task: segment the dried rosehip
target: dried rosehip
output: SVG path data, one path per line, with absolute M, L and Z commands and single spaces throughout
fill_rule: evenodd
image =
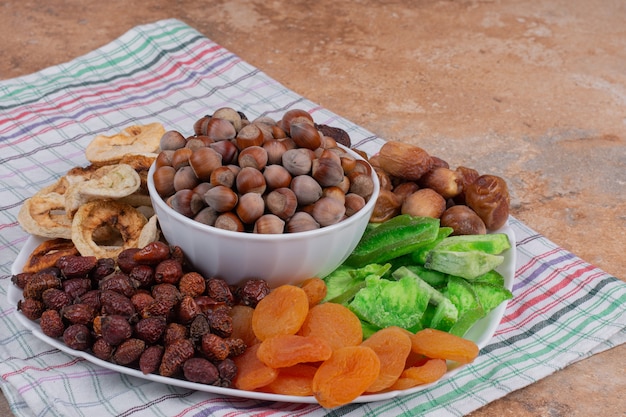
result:
M 191 358 L 186 361 L 183 366 L 183 375 L 188 381 L 211 385 L 217 381 L 219 377 L 219 372 L 216 366 L 208 360 L 197 357 L 195 358 Z
M 138 360 L 145 349 L 146 345 L 144 341 L 139 339 L 132 338 L 124 341 L 116 348 L 111 358 L 111 362 L 121 365 L 128 365 Z
M 131 296 L 130 300 L 136 311 L 141 312 L 149 305 L 152 304 L 155 300 L 150 293 L 146 292 L 143 290 L 139 290 Z
M 163 242 L 159 241 L 155 241 L 148 244 L 142 248 L 138 251 L 134 253 L 133 260 L 141 264 L 152 265 L 156 265 L 161 262 L 169 258 L 170 258 L 170 249 L 168 245 Z
M 88 278 L 71 278 L 63 281 L 62 285 L 64 290 L 72 300 L 84 294 L 92 289 L 91 280 Z
M 178 260 L 174 259 L 167 259 L 156 265 L 154 278 L 156 283 L 167 283 L 175 285 L 179 282 L 183 274 L 183 269 L 182 265 Z
M 69 305 L 72 301 L 68 294 L 64 291 L 60 289 L 54 288 L 49 288 L 42 293 L 42 299 L 44 304 L 48 309 L 59 310 L 65 306 Z
M 92 280 L 96 283 L 100 280 L 107 276 L 111 274 L 115 271 L 116 263 L 114 259 L 110 258 L 101 258 L 97 260 L 96 266 L 92 270 L 89 275 Z
M 217 368 L 220 376 L 219 382 L 215 385 L 222 387 L 229 387 L 232 385 L 232 381 L 237 374 L 237 367 L 235 363 L 232 359 L 228 358 L 217 364 Z
M 201 353 L 205 356 L 210 360 L 214 362 L 222 361 L 228 357 L 230 353 L 229 345 L 224 339 L 214 334 L 210 333 L 207 333 L 203 335 L 199 349 Z
M 78 303 L 87 304 L 91 306 L 95 311 L 100 311 L 102 306 L 100 298 L 101 292 L 100 290 L 91 290 L 77 297 L 74 301 L 74 303 Z
M 223 302 L 229 305 L 233 305 L 234 301 L 234 297 L 227 283 L 222 279 L 214 278 L 210 278 L 206 280 L 206 294 L 211 298 L 219 302 Z
M 204 277 L 200 274 L 196 272 L 188 272 L 182 276 L 179 282 L 178 287 L 182 295 L 187 295 L 193 297 L 197 297 L 201 295 L 205 292 L 206 288 L 206 283 Z
M 86 325 L 82 324 L 72 324 L 66 328 L 63 334 L 63 341 L 69 348 L 82 351 L 88 350 L 91 346 L 92 340 L 90 331 Z
M 188 338 L 188 328 L 181 324 L 172 322 L 167 324 L 163 337 L 163 341 L 166 346 L 175 342 L 180 339 L 184 339 Z
M 106 316 L 102 316 L 100 320 L 101 334 L 103 339 L 112 346 L 116 346 L 132 336 L 132 327 L 125 316 L 117 315 L 108 315 Z
M 170 377 L 179 373 L 182 369 L 184 363 L 189 359 L 194 356 L 194 347 L 191 340 L 182 338 L 183 339 L 178 339 L 166 346 L 159 369 L 159 374 L 163 376 Z
M 200 342 L 203 335 L 210 332 L 210 327 L 207 319 L 204 314 L 200 313 L 193 320 L 189 326 L 189 336 L 191 340 L 192 340 L 194 344 L 198 344 Z
M 154 344 L 159 341 L 163 334 L 167 325 L 165 317 L 149 317 L 139 320 L 135 325 L 135 336 L 140 339 L 145 341 L 148 344 Z
M 108 343 L 101 337 L 99 337 L 94 342 L 91 349 L 93 354 L 98 358 L 102 360 L 109 361 L 114 351 L 114 347 Z
M 99 290 L 104 291 L 109 290 L 117 292 L 127 297 L 131 297 L 134 293 L 136 289 L 133 283 L 128 275 L 122 272 L 118 272 L 110 275 L 99 281 Z
M 88 325 L 92 322 L 96 315 L 94 309 L 90 305 L 86 304 L 72 304 L 64 307 L 60 312 L 61 316 L 71 324 L 81 324 Z
M 45 306 L 43 302 L 35 299 L 29 298 L 18 301 L 17 308 L 26 317 L 31 320 L 36 320 L 40 318 L 45 309 Z
M 23 293 L 24 298 L 40 300 L 44 291 L 50 288 L 61 288 L 62 286 L 61 279 L 57 276 L 51 273 L 41 271 L 32 276 L 31 279 L 26 284 Z
M 143 374 L 150 374 L 155 372 L 159 369 L 164 351 L 163 347 L 159 345 L 154 345 L 146 348 L 141 355 L 139 359 L 139 368 Z
M 269 286 L 265 280 L 257 279 L 252 279 L 245 281 L 243 285 L 238 288 L 237 293 L 238 298 L 240 299 L 242 304 L 252 307 L 256 307 L 257 303 L 267 295 L 270 291 Z
M 12 275 L 11 280 L 14 285 L 21 289 L 24 289 L 27 283 L 35 274 L 33 273 L 19 273 L 15 275 Z
M 134 316 L 136 312 L 132 303 L 129 298 L 114 291 L 106 290 L 108 291 L 102 291 L 100 295 L 100 299 L 102 306 L 102 313 L 110 315 L 121 315 L 127 317 Z
M 135 282 L 135 286 L 138 288 L 148 288 L 154 284 L 154 270 L 151 266 L 147 265 L 138 265 L 131 270 L 129 274 L 130 279 Z
M 117 264 L 121 271 L 126 273 L 130 273 L 130 271 L 136 266 L 140 264 L 134 260 L 134 254 L 139 252 L 140 248 L 129 248 L 122 251 L 118 256 L 117 260 Z
M 200 308 L 195 301 L 191 296 L 184 296 L 180 303 L 178 304 L 177 309 L 177 318 L 180 323 L 187 324 L 191 322 L 197 315 L 201 313 Z
M 151 294 L 157 300 L 165 300 L 169 305 L 174 306 L 182 299 L 182 295 L 176 286 L 168 283 L 164 283 L 153 286 Z
M 247 347 L 246 343 L 242 339 L 238 338 L 227 338 L 224 339 L 227 344 L 229 348 L 229 357 L 235 357 L 240 355 L 244 353 Z
M 58 338 L 62 336 L 65 330 L 65 326 L 61 317 L 57 310 L 47 310 L 42 313 L 40 320 L 40 326 L 43 333 L 48 336 L 54 338 Z
M 62 274 L 67 278 L 77 278 L 86 277 L 93 269 L 97 264 L 97 258 L 94 256 L 67 255 L 59 258 L 56 263 L 56 267 L 60 269 Z
M 233 329 L 232 318 L 229 314 L 229 310 L 226 306 L 226 308 L 217 308 L 213 310 L 210 310 L 205 313 L 211 329 L 211 331 L 221 337 L 228 338 L 232 333 Z
M 213 310 L 219 307 L 224 307 L 226 303 L 217 301 L 212 298 L 205 295 L 200 295 L 202 296 L 195 297 L 196 304 L 199 306 L 201 311 L 205 313 L 209 310 Z

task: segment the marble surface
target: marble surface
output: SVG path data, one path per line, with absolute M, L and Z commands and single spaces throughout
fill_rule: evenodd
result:
M 209 2 L 144 0 L 137 8 L 120 1 L 100 2 L 85 0 L 80 2 L 13 0 L 0 2 L 0 79 L 18 77 L 70 60 L 110 42 L 134 26 L 167 18 L 178 18 L 300 94 L 387 139 L 416 143 L 454 166 L 463 165 L 507 178 L 512 196 L 512 214 L 559 245 L 621 279 L 626 281 L 625 230 L 626 216 L 626 3 L 620 0 L 387 1 L 364 0 L 356 1 L 215 1 Z M 570 366 L 530 386 L 510 394 L 472 413 L 472 417 L 511 416 L 625 416 L 626 398 L 615 394 L 626 390 L 623 366 L 626 349 L 623 345 Z M 0 415 L 11 415 L 5 399 L 0 397 Z

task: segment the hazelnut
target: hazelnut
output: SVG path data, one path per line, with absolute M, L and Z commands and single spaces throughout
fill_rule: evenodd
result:
M 168 131 L 163 134 L 160 140 L 160 150 L 176 150 L 185 146 L 186 142 L 185 138 L 182 134 L 177 131 Z
M 174 194 L 168 201 L 168 203 L 175 211 L 188 217 L 194 217 L 205 205 L 205 204 L 201 196 L 189 189 L 181 189 Z
M 307 111 L 300 109 L 291 109 L 284 113 L 281 119 L 277 124 L 286 132 L 290 132 L 291 125 L 292 121 L 296 120 L 300 122 L 306 122 L 312 125 L 314 124 L 313 118 Z
M 189 159 L 193 152 L 191 149 L 182 147 L 174 151 L 171 158 L 172 166 L 176 169 L 185 166 L 189 166 Z
M 239 151 L 236 145 L 229 141 L 218 141 L 207 146 L 214 150 L 222 156 L 222 164 L 227 165 L 237 161 Z
M 238 158 L 238 164 L 241 168 L 248 167 L 252 167 L 258 170 L 263 170 L 268 162 L 268 154 L 265 148 L 258 146 L 250 146 L 240 151 Z
M 218 109 L 213 113 L 212 117 L 218 119 L 223 119 L 229 121 L 233 126 L 237 132 L 241 129 L 243 125 L 243 121 L 241 115 L 235 110 L 229 107 L 223 107 Z
M 374 183 L 370 174 L 368 174 L 356 171 L 354 171 L 348 175 L 350 181 L 350 185 L 349 192 L 357 194 L 361 196 L 365 199 L 369 199 L 369 197 L 373 194 L 374 190 Z
M 290 136 L 299 147 L 315 150 L 321 146 L 322 139 L 320 134 L 318 130 L 312 124 L 308 123 L 299 122 L 295 123 L 293 121 L 290 125 Z
M 322 188 L 316 180 L 307 175 L 300 175 L 294 177 L 291 182 L 290 187 L 295 194 L 298 202 L 300 206 L 304 206 L 315 203 L 323 194 Z
M 282 165 L 292 176 L 305 175 L 311 171 L 312 163 L 312 154 L 307 150 L 299 148 L 293 148 L 295 149 L 290 149 L 284 152 L 282 158 Z
M 172 195 L 176 191 L 174 187 L 174 178 L 176 171 L 173 167 L 165 165 L 155 169 L 153 176 L 154 185 L 156 190 L 161 197 L 166 197 Z
M 313 160 L 311 169 L 313 178 L 323 187 L 337 186 L 343 179 L 344 172 L 338 157 L 328 150 L 324 150 L 320 157 Z
M 267 165 L 263 171 L 263 175 L 266 181 L 267 189 L 271 190 L 283 187 L 289 187 L 292 178 L 288 171 L 281 165 Z
M 262 146 L 266 150 L 267 154 L 267 164 L 280 164 L 282 160 L 282 155 L 287 149 L 285 143 L 276 139 L 270 139 L 272 140 L 265 141 Z
M 353 215 L 360 210 L 366 205 L 366 200 L 361 196 L 355 193 L 349 193 L 345 195 L 345 200 L 344 204 L 346 208 L 346 212 L 345 213 L 348 218 Z
M 286 228 L 289 233 L 301 232 L 306 231 L 318 229 L 322 226 L 308 213 L 302 211 L 298 211 L 286 222 Z
M 198 179 L 193 170 L 190 166 L 184 166 L 176 170 L 173 181 L 174 190 L 179 191 L 185 189 L 191 189 L 200 183 L 199 179 Z
M 222 155 L 210 147 L 204 147 L 193 151 L 189 158 L 189 164 L 198 178 L 203 181 L 209 181 L 212 171 L 222 166 Z
M 284 231 L 285 221 L 273 214 L 266 214 L 257 219 L 254 225 L 253 232 L 261 234 L 282 234 Z
M 249 192 L 256 192 L 260 194 L 264 193 L 266 189 L 266 184 L 265 179 L 262 173 L 257 169 L 250 167 L 245 167 L 240 170 L 236 177 L 235 181 L 237 189 L 240 194 L 245 194 Z
M 226 212 L 234 209 L 238 202 L 238 195 L 230 188 L 220 185 L 219 185 L 207 190 L 203 197 L 208 206 L 212 207 L 218 212 Z
M 343 219 L 345 214 L 346 208 L 341 202 L 333 198 L 323 197 L 313 204 L 311 215 L 321 226 L 328 226 L 337 223 Z
M 208 137 L 215 141 L 229 140 L 235 138 L 237 133 L 235 128 L 231 122 L 227 120 L 218 117 L 212 116 L 202 127 L 200 134 Z
M 268 210 L 273 214 L 284 220 L 285 220 L 293 216 L 296 211 L 298 204 L 297 198 L 294 192 L 288 188 L 279 188 L 267 194 L 265 201 Z
M 244 226 L 240 219 L 232 212 L 226 212 L 221 214 L 217 217 L 213 226 L 221 229 L 239 232 L 244 232 Z
M 212 171 L 210 176 L 209 183 L 211 187 L 221 185 L 232 188 L 235 182 L 235 173 L 227 166 L 220 166 Z
M 265 202 L 261 194 L 252 192 L 243 195 L 239 198 L 239 202 L 235 208 L 236 213 L 243 223 L 248 224 L 254 224 L 255 221 L 264 214 L 265 208 Z
M 264 139 L 263 134 L 258 126 L 251 124 L 244 127 L 237 133 L 236 140 L 237 147 L 242 150 L 250 146 L 262 146 Z

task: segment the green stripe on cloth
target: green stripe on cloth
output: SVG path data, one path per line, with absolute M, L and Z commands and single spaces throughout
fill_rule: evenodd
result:
M 60 352 L 30 334 L 15 318 L 15 307 L 7 301 L 11 264 L 28 237 L 17 224 L 17 214 L 23 201 L 76 165 L 85 165 L 84 148 L 97 133 L 110 134 L 130 125 L 160 121 L 168 128 L 190 133 L 193 122 L 213 109 L 227 105 L 242 111 L 252 118 L 264 115 L 279 118 L 288 108 L 304 108 L 312 113 L 316 122 L 340 127 L 349 132 L 354 145 L 371 155 L 385 142 L 370 132 L 300 96 L 182 22 L 170 19 L 134 28 L 115 41 L 72 61 L 26 76 L 0 82 L 0 188 L 0 217 L 3 227 L 0 239 L 0 366 L 1 386 L 15 414 L 21 417 L 42 416 L 246 416 L 256 412 L 269 416 L 375 416 L 379 415 L 462 416 L 494 400 L 534 382 L 574 362 L 626 342 L 626 284 L 579 259 L 512 217 L 510 222 L 517 238 L 517 272 L 513 298 L 495 335 L 474 363 L 460 370 L 456 375 L 415 393 L 385 401 L 350 405 L 327 411 L 314 404 L 281 403 L 209 394 L 127 376 Z

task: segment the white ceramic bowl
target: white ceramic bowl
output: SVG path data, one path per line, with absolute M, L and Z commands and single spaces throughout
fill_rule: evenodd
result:
M 337 224 L 310 231 L 277 235 L 268 235 L 229 231 L 202 224 L 179 213 L 168 206 L 156 191 L 153 180 L 154 164 L 148 174 L 148 186 L 153 206 L 158 218 L 161 229 L 169 244 L 180 246 L 195 269 L 206 277 L 220 277 L 226 280 L 229 284 L 236 285 L 249 278 L 258 278 L 265 279 L 271 287 L 289 283 L 298 283 L 307 278 L 317 276 L 324 276 L 332 271 L 346 259 L 357 245 L 367 225 L 379 193 L 379 183 L 376 173 L 372 170 L 375 191 L 364 207 L 352 216 L 343 220 Z M 357 159 L 363 159 L 356 152 L 343 148 Z

